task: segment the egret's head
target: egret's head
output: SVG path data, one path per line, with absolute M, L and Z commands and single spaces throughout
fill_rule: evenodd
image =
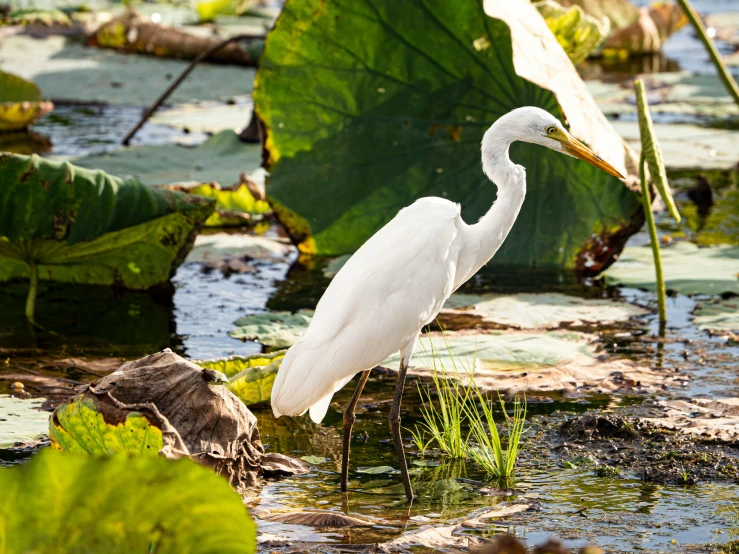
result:
M 492 132 L 499 137 L 505 137 L 507 142 L 520 141 L 538 144 L 584 161 L 620 179 L 624 178 L 620 172 L 575 138 L 566 130 L 559 120 L 546 111 L 536 107 L 522 107 L 514 110 L 498 119 L 488 132 Z

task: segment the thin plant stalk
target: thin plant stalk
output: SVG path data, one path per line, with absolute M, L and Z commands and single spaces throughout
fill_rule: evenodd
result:
M 651 202 L 651 197 L 646 178 L 646 162 L 643 153 L 640 158 L 640 177 L 642 192 L 642 199 L 647 226 L 650 238 L 650 243 L 654 259 L 659 320 L 660 324 L 666 323 L 666 289 L 663 272 L 659 242 L 655 221 L 652 211 Z
M 683 11 L 695 29 L 696 33 L 708 52 L 725 86 L 736 102 L 739 106 L 739 87 L 728 70 L 722 58 L 708 34 L 699 17 L 688 0 L 677 0 Z
M 28 262 L 30 282 L 25 309 L 25 314 L 28 321 L 32 323 L 34 322 L 36 300 L 38 284 L 38 265 L 34 262 Z

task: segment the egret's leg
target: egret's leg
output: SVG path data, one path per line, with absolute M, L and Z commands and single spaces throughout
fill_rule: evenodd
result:
M 345 493 L 348 489 L 348 467 L 350 448 L 350 444 L 352 428 L 355 421 L 355 409 L 359 399 L 370 373 L 370 369 L 361 373 L 360 378 L 352 398 L 347 407 L 344 413 L 343 420 L 343 448 L 341 478 L 341 491 Z
M 401 475 L 407 499 L 411 502 L 414 498 L 401 435 L 401 426 L 400 410 L 403 392 L 408 366 L 410 362 L 417 337 L 415 337 L 400 353 L 401 358 L 398 379 L 392 404 L 389 419 L 390 428 L 399 460 Z

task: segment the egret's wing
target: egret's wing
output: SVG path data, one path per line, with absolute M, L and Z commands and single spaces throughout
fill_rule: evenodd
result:
M 422 326 L 434 318 L 451 292 L 459 246 L 456 239 L 461 221 L 458 206 L 442 199 L 426 198 L 403 210 L 359 249 L 336 275 L 318 304 L 314 317 L 306 334 L 285 356 L 273 386 L 272 405 L 276 415 L 299 415 L 320 401 L 327 406 L 332 394 L 347 383 L 357 372 L 372 368 L 403 347 L 414 338 Z

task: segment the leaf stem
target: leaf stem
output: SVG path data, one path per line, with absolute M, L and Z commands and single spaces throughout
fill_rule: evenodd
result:
M 38 283 L 38 265 L 34 262 L 28 262 L 30 281 L 25 311 L 25 315 L 29 322 L 33 323 L 34 319 L 36 299 Z
M 693 26 L 699 39 L 702 41 L 718 71 L 719 75 L 727 89 L 739 106 L 739 87 L 728 70 L 722 58 L 708 34 L 699 17 L 688 0 L 677 0 L 683 11 Z
M 659 321 L 662 326 L 666 321 L 666 288 L 664 280 L 659 243 L 656 227 L 651 205 L 651 197 L 645 174 L 646 170 L 645 166 L 646 162 L 643 152 L 640 158 L 640 177 L 642 192 L 642 198 L 646 221 L 650 239 L 650 244 L 652 249 L 654 260 L 656 279 L 656 285 L 658 301 L 658 307 Z

